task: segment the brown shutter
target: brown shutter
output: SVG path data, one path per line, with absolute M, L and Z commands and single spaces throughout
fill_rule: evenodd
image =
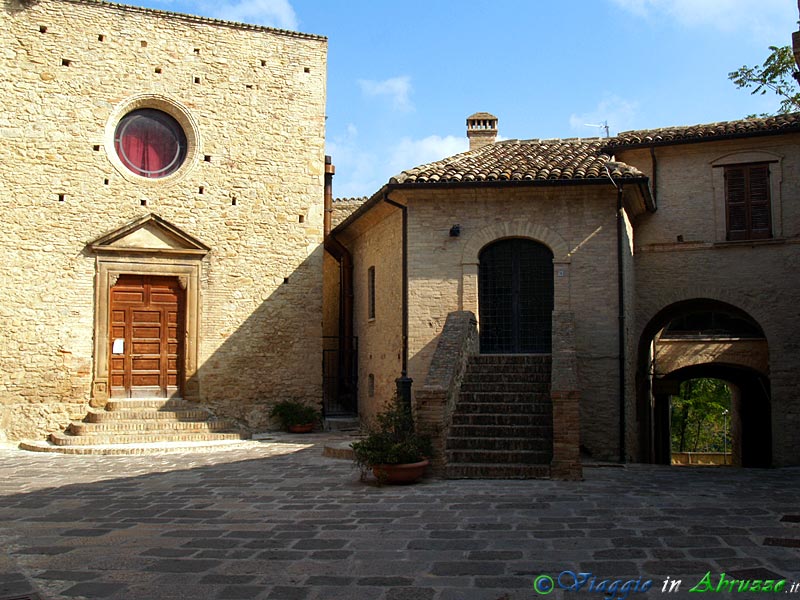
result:
M 725 169 L 726 199 L 727 222 L 728 240 L 740 240 L 747 239 L 748 235 L 747 212 L 746 172 L 744 167 L 729 167 Z
M 750 224 L 751 239 L 766 239 L 771 237 L 771 222 L 769 176 L 769 165 L 757 165 L 749 168 Z
M 725 186 L 728 240 L 766 239 L 771 238 L 771 218 L 769 176 L 769 164 L 764 164 L 730 166 L 725 168 Z

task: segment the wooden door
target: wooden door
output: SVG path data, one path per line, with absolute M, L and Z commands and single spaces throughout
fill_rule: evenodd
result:
M 121 275 L 111 290 L 110 317 L 110 376 L 112 397 L 180 397 L 183 374 L 184 352 L 184 293 L 176 277 L 166 277 L 142 275 Z

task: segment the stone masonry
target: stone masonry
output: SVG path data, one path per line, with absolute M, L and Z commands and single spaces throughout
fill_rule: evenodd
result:
M 99 259 L 86 244 L 151 213 L 209 249 L 201 259 L 169 259 L 172 266 L 191 263 L 197 278 L 197 332 L 186 344 L 197 359 L 183 386 L 217 413 L 253 428 L 266 426 L 270 403 L 291 397 L 318 404 L 321 399 L 322 243 L 326 38 L 88 0 L 45 0 L 33 3 L 4 0 L 0 16 L 0 189 L 4 202 L 0 256 L 3 266 L 0 306 L 0 439 L 41 438 L 85 413 L 88 402 L 103 403 L 94 329 L 108 317 L 97 313 Z M 186 162 L 176 175 L 152 181 L 134 175 L 117 160 L 112 140 L 115 125 L 128 110 L 149 106 L 173 114 L 189 138 Z M 168 251 L 146 256 L 149 272 Z

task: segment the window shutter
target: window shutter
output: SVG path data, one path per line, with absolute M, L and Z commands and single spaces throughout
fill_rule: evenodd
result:
M 751 166 L 749 170 L 749 175 L 751 239 L 763 239 L 771 237 L 770 189 L 769 188 L 769 169 L 768 165 Z
M 729 166 L 725 168 L 725 187 L 728 240 L 768 239 L 772 237 L 771 226 L 769 164 L 757 164 Z
M 727 206 L 727 227 L 729 240 L 738 240 L 747 239 L 748 230 L 747 221 L 747 204 L 746 181 L 746 173 L 744 167 L 730 167 L 725 169 L 726 196 Z

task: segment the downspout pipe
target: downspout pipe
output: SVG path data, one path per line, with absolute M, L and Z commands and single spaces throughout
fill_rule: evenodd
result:
M 624 276 L 624 253 L 625 241 L 623 233 L 625 227 L 623 197 L 623 187 L 621 183 L 617 186 L 617 251 L 618 323 L 618 348 L 619 410 L 619 463 L 626 463 L 626 401 L 625 358 L 626 347 L 625 338 L 625 299 Z
M 402 217 L 402 346 L 401 375 L 396 381 L 398 398 L 410 411 L 411 405 L 411 388 L 413 381 L 408 375 L 408 258 L 408 217 L 407 206 L 396 202 L 390 199 L 387 191 L 383 196 L 383 201 L 390 205 L 400 209 Z
M 331 156 L 325 156 L 324 202 L 324 249 L 340 264 L 339 291 L 339 338 L 338 342 L 339 354 L 338 368 L 340 377 L 339 381 L 348 381 L 353 367 L 352 357 L 353 351 L 353 302 L 354 298 L 353 283 L 353 262 L 352 255 L 349 251 L 336 237 L 331 234 L 332 228 L 333 197 L 332 188 L 332 180 L 335 173 L 335 166 L 331 163 Z M 338 390 L 347 393 L 353 390 Z

